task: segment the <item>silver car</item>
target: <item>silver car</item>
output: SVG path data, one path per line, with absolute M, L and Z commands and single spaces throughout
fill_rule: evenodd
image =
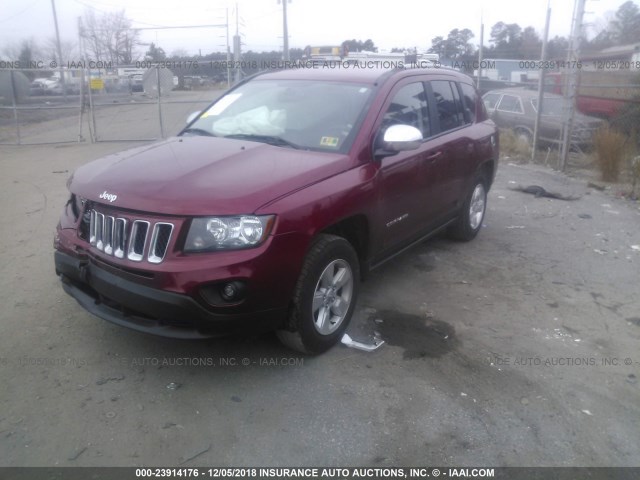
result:
M 519 87 L 488 92 L 482 97 L 489 116 L 501 128 L 510 128 L 522 139 L 532 145 L 535 120 L 537 110 L 538 94 L 536 90 Z M 562 142 L 563 130 L 567 109 L 567 103 L 563 97 L 555 94 L 545 93 L 543 99 L 539 131 L 539 140 L 544 143 L 551 144 L 558 144 Z M 577 112 L 575 113 L 571 142 L 572 146 L 582 148 L 591 146 L 593 133 L 602 125 L 602 120 Z

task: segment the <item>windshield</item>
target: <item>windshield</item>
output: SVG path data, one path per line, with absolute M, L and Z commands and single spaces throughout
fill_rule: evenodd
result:
M 564 98 L 560 97 L 544 97 L 543 102 L 542 115 L 547 115 L 560 116 L 566 114 L 565 103 Z M 537 99 L 532 99 L 531 102 L 535 110 L 537 111 Z
M 240 138 L 274 144 L 278 146 L 345 153 L 350 147 L 371 95 L 372 87 L 360 84 L 305 80 L 254 80 L 228 93 L 206 110 L 185 130 L 183 134 L 208 135 L 223 137 Z

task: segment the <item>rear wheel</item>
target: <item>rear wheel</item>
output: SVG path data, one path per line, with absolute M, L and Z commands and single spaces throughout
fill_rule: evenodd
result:
M 531 132 L 525 129 L 520 128 L 515 130 L 515 134 L 518 140 L 523 143 L 530 147 L 532 146 L 533 142 L 533 136 Z
M 324 352 L 340 341 L 352 317 L 359 288 L 359 278 L 360 274 L 358 258 L 351 244 L 342 237 L 322 234 L 315 241 L 305 259 L 301 273 L 296 286 L 287 328 L 277 332 L 279 339 L 287 346 L 302 353 L 315 354 Z
M 474 182 L 472 187 L 464 203 L 459 216 L 454 225 L 450 228 L 449 233 L 452 238 L 462 241 L 468 241 L 473 239 L 478 233 L 481 228 L 486 210 L 487 194 L 486 182 L 483 177 L 478 177 Z

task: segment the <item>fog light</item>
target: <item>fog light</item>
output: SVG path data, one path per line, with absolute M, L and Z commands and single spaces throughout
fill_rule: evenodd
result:
M 241 303 L 245 300 L 247 288 L 245 281 L 239 280 L 227 280 L 225 281 L 201 286 L 199 289 L 200 296 L 210 305 L 214 307 L 224 307 L 237 305 Z
M 230 302 L 233 301 L 237 301 L 241 299 L 243 295 L 244 287 L 244 283 L 237 281 L 233 281 L 222 285 L 220 292 L 221 297 L 226 301 Z
M 222 291 L 222 295 L 225 300 L 233 300 L 237 294 L 237 290 L 234 284 L 230 283 L 229 283 L 224 286 Z

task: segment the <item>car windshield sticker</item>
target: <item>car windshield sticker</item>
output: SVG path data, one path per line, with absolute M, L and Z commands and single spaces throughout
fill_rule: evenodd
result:
M 234 94 L 229 94 L 225 96 L 217 102 L 208 110 L 202 115 L 202 118 L 205 118 L 211 115 L 218 115 L 223 112 L 226 108 L 238 99 L 242 94 L 240 93 L 232 93 Z
M 339 142 L 339 138 L 337 137 L 333 137 L 323 136 L 320 141 L 320 145 L 325 146 L 333 147 L 337 147 Z

